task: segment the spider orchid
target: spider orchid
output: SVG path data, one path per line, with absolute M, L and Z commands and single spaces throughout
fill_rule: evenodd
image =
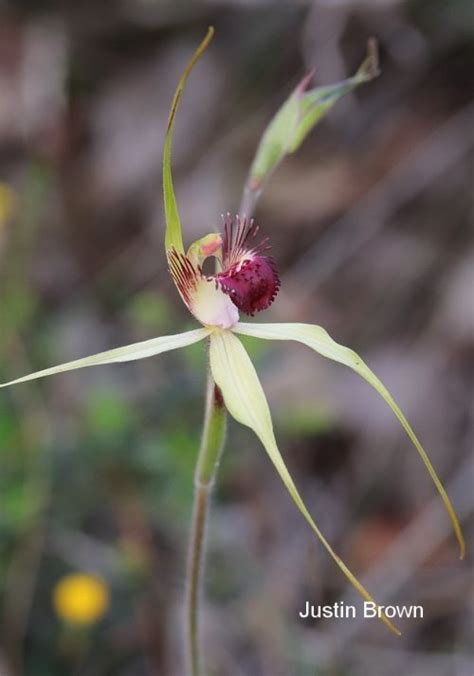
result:
M 268 240 L 258 240 L 258 227 L 245 217 L 226 215 L 222 234 L 211 233 L 196 241 L 185 252 L 171 169 L 171 148 L 174 124 L 179 101 L 187 79 L 194 65 L 205 49 L 212 36 L 211 30 L 187 66 L 178 84 L 172 103 L 163 149 L 163 186 L 166 224 L 165 247 L 169 270 L 182 299 L 201 327 L 184 333 L 160 337 L 111 350 L 33 373 L 1 385 L 3 387 L 79 368 L 142 359 L 190 345 L 206 339 L 209 343 L 210 369 L 213 380 L 222 393 L 225 407 L 237 421 L 253 430 L 262 444 L 296 505 L 329 554 L 365 600 L 376 602 L 334 551 L 309 513 L 281 456 L 275 437 L 268 403 L 253 364 L 237 334 L 269 340 L 299 341 L 324 357 L 349 367 L 367 381 L 389 405 L 421 457 L 443 501 L 453 525 L 463 558 L 465 546 L 459 522 L 452 505 L 426 453 L 400 408 L 384 385 L 354 351 L 335 342 L 322 327 L 300 323 L 246 323 L 240 321 L 240 313 L 252 316 L 269 307 L 278 293 L 280 282 L 274 261 L 268 254 Z M 215 274 L 204 273 L 204 263 L 209 257 L 215 260 Z M 398 634 L 398 630 L 382 612 L 382 619 L 391 630 Z

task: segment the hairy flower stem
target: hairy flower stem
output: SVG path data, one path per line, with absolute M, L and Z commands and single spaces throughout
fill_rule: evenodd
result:
M 205 537 L 209 506 L 209 502 L 216 473 L 225 438 L 226 414 L 222 394 L 209 373 L 205 416 L 202 439 L 195 471 L 195 487 L 193 513 L 188 554 L 186 616 L 188 672 L 191 676 L 201 676 L 201 665 L 199 639 L 199 605 L 205 565 L 204 557 L 205 553 Z

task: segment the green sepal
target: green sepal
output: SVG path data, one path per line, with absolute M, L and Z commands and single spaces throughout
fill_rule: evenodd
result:
M 317 537 L 348 580 L 365 600 L 375 604 L 379 609 L 379 617 L 393 633 L 400 635 L 400 631 L 388 618 L 370 594 L 336 553 L 317 525 L 307 508 L 287 468 L 276 442 L 270 412 L 264 391 L 254 367 L 243 345 L 235 335 L 228 331 L 214 331 L 210 336 L 210 363 L 212 376 L 222 392 L 225 405 L 231 415 L 240 423 L 252 429 L 260 440 L 268 455 L 295 504 Z M 243 327 L 245 332 L 246 325 L 237 324 L 237 327 Z
M 35 372 L 5 383 L 0 383 L 0 388 L 81 368 L 114 363 L 135 361 L 191 345 L 207 337 L 211 331 L 207 327 L 168 336 L 163 336 L 113 349 Z
M 171 167 L 171 157 L 172 141 L 175 119 L 180 99 L 188 77 L 196 63 L 202 55 L 211 41 L 214 34 L 214 29 L 210 26 L 206 36 L 197 49 L 188 63 L 179 81 L 173 98 L 164 142 L 163 157 L 163 187 L 164 205 L 166 225 L 165 244 L 165 248 L 167 252 L 173 248 L 179 253 L 184 253 L 181 225 L 177 204 L 174 191 Z
M 349 367 L 368 382 L 386 402 L 396 416 L 421 458 L 441 497 L 453 526 L 460 547 L 460 559 L 464 558 L 465 552 L 465 542 L 460 523 L 453 506 L 426 452 L 411 427 L 402 411 L 385 386 L 364 362 L 358 354 L 351 349 L 339 344 L 332 339 L 324 328 L 319 326 L 296 323 L 266 324 L 251 324 L 239 322 L 233 329 L 237 333 L 270 340 L 294 340 L 306 345 L 323 356 Z

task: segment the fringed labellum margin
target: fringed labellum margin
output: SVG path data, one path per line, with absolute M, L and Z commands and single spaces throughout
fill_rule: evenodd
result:
M 273 259 L 265 253 L 269 250 L 268 238 L 258 242 L 254 241 L 258 233 L 258 228 L 253 221 L 237 216 L 234 221 L 228 213 L 224 220 L 224 235 L 211 234 L 192 244 L 186 254 L 179 253 L 173 246 L 168 252 L 169 269 L 181 297 L 193 315 L 204 325 L 227 329 L 232 328 L 239 321 L 239 311 L 252 316 L 257 312 L 267 309 L 275 299 L 280 286 L 280 281 Z M 203 274 L 203 265 L 208 257 L 215 257 L 217 272 L 210 275 Z

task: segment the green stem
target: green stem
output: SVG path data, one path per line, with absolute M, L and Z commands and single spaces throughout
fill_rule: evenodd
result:
M 225 439 L 226 415 L 222 394 L 209 373 L 205 418 L 201 443 L 195 471 L 195 486 L 193 514 L 188 555 L 186 613 L 186 621 L 189 673 L 193 676 L 201 676 L 201 663 L 199 645 L 199 606 L 204 569 L 205 537 L 210 497 L 214 480 Z
M 241 217 L 245 216 L 248 219 L 252 218 L 258 201 L 260 197 L 263 190 L 263 186 L 256 188 L 252 187 L 250 180 L 248 180 L 243 192 L 238 212 Z

